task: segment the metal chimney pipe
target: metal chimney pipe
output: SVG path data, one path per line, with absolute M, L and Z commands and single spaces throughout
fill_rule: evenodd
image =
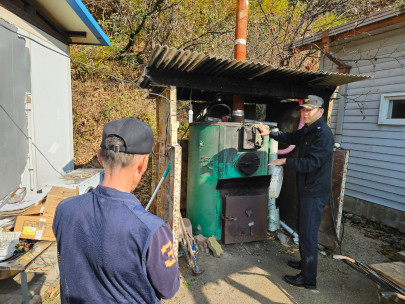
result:
M 249 0 L 238 0 L 236 18 L 235 39 L 234 58 L 237 60 L 246 61 L 246 48 L 247 30 L 248 12 Z
M 247 30 L 248 12 L 249 0 L 238 0 L 236 18 L 235 39 L 234 58 L 237 60 L 246 61 L 246 48 Z M 244 110 L 244 97 L 239 95 L 233 95 L 233 110 Z

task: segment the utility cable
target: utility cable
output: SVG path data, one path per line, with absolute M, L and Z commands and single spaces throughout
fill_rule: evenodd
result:
M 87 67 L 98 71 L 109 76 L 114 79 L 127 83 L 135 85 L 135 87 L 147 94 L 152 95 L 158 96 L 163 98 L 170 102 L 170 101 L 166 96 L 156 93 L 149 92 L 144 89 L 141 87 L 136 83 L 113 75 L 103 70 L 93 66 L 85 63 L 72 57 L 68 55 L 55 50 L 30 37 L 14 31 L 13 30 L 8 28 L 2 24 L 0 24 L 0 26 L 13 33 L 19 36 L 23 37 L 32 41 L 51 51 L 56 53 L 62 56 L 70 59 Z
M 138 89 L 139 89 L 146 94 L 164 98 L 166 100 L 170 103 L 170 100 L 165 96 L 161 94 L 149 92 L 141 87 L 136 83 L 113 75 L 103 70 L 93 66 L 89 64 L 87 64 L 68 55 L 60 52 L 49 47 L 38 41 L 26 35 L 16 32 L 11 29 L 0 23 L 1 27 L 17 35 L 25 38 L 36 43 L 41 46 L 53 52 L 85 66 L 101 73 L 105 74 L 114 79 L 125 83 L 132 84 Z M 45 156 L 46 160 L 57 173 L 63 176 L 64 174 L 56 169 L 49 161 Z M 37 146 L 32 142 L 36 149 L 44 156 Z M 171 139 L 170 130 L 166 131 L 166 138 L 168 132 Z M 167 149 L 171 147 L 169 146 Z M 166 128 L 169 129 L 171 128 Z

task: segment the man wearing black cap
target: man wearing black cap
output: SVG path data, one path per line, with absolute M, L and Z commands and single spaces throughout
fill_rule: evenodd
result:
M 328 202 L 331 191 L 331 173 L 333 153 L 333 135 L 330 129 L 325 123 L 322 117 L 324 110 L 324 103 L 322 98 L 314 95 L 309 95 L 304 101 L 303 105 L 298 107 L 301 112 L 301 117 L 305 124 L 304 128 L 291 132 L 270 132 L 266 130 L 262 124 L 258 125 L 262 135 L 268 135 L 275 140 L 299 146 L 298 158 L 283 158 L 272 161 L 269 165 L 283 165 L 297 172 L 296 178 L 299 202 L 298 232 L 299 236 L 299 247 L 301 258 L 300 262 L 289 261 L 288 265 L 293 268 L 302 270 L 297 276 L 285 276 L 285 280 L 292 285 L 312 289 L 316 289 L 318 231 L 320 226 L 323 208 Z
M 57 242 L 59 258 L 61 303 L 160 303 L 160 299 L 172 298 L 179 288 L 179 277 L 178 264 L 173 251 L 173 236 L 167 225 L 159 218 L 146 212 L 136 197 L 131 193 L 137 186 L 147 167 L 149 155 L 152 151 L 153 141 L 153 133 L 149 125 L 131 117 L 109 122 L 104 127 L 101 148 L 98 152 L 98 157 L 105 170 L 105 177 L 103 183 L 90 193 L 64 200 L 57 207 L 53 227 Z

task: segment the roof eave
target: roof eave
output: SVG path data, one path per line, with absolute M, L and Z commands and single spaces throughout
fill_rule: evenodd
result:
M 80 18 L 94 35 L 98 40 L 101 43 L 97 44 L 91 44 L 94 45 L 109 46 L 110 44 L 110 40 L 98 24 L 94 18 L 90 13 L 81 0 L 66 0 L 66 1 Z M 71 43 L 74 44 L 78 44 L 76 43 Z

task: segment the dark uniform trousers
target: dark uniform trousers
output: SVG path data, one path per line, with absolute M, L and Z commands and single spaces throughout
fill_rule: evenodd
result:
M 319 197 L 299 197 L 299 213 L 298 224 L 299 244 L 299 248 L 301 259 L 301 274 L 304 275 L 310 284 L 316 284 L 318 249 L 318 233 L 321 221 L 323 210 L 329 199 L 330 194 Z

